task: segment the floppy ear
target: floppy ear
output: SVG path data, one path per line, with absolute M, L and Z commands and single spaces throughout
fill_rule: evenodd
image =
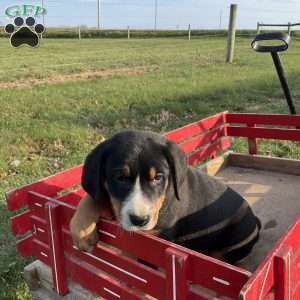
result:
M 185 179 L 188 167 L 185 153 L 182 151 L 176 143 L 169 141 L 166 142 L 165 153 L 170 169 L 170 173 L 176 198 L 180 201 L 180 195 L 179 191 L 181 186 Z
M 96 201 L 101 204 L 105 204 L 103 202 L 109 200 L 109 196 L 104 186 L 105 176 L 105 172 L 106 158 L 107 152 L 110 146 L 110 140 L 106 140 L 100 144 L 94 149 L 90 152 L 85 161 L 82 174 L 81 181 L 82 186 L 85 191 Z

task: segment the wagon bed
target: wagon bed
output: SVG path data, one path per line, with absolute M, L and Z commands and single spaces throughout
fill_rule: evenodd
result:
M 52 298 L 69 294 L 70 299 L 81 299 L 77 283 L 83 287 L 81 294 L 87 293 L 82 299 L 95 299 L 95 294 L 107 299 L 148 299 L 148 298 L 181 300 L 186 299 L 217 299 L 213 297 L 251 300 L 274 299 L 300 299 L 300 290 L 299 285 L 300 205 L 297 200 L 300 190 L 297 184 L 300 172 L 300 161 L 258 156 L 258 138 L 300 141 L 300 123 L 300 116 L 276 115 L 234 114 L 224 112 L 167 133 L 166 137 L 180 144 L 181 148 L 188 154 L 189 164 L 198 164 L 204 160 L 209 160 L 202 168 L 212 175 L 216 175 L 240 192 L 247 198 L 262 221 L 263 225 L 262 238 L 250 256 L 238 267 L 227 264 L 212 258 L 144 233 L 129 233 L 122 230 L 116 222 L 107 220 L 100 220 L 99 225 L 100 240 L 92 254 L 81 252 L 72 245 L 69 233 L 68 223 L 84 193 L 79 186 L 82 166 L 78 166 L 64 171 L 40 181 L 7 193 L 8 208 L 13 211 L 25 207 L 29 209 L 11 219 L 13 233 L 17 238 L 17 250 L 24 256 L 35 256 L 40 262 L 27 268 L 27 278 L 32 289 L 37 289 L 41 286 L 36 283 L 47 282 L 49 292 Z M 243 137 L 248 139 L 249 155 L 228 153 L 218 156 L 230 148 L 232 137 Z M 144 260 L 155 267 L 139 263 L 136 258 Z M 54 292 L 50 292 L 49 283 L 53 285 Z M 42 279 L 49 278 L 50 273 L 53 280 L 48 281 Z M 44 263 L 52 272 L 47 272 Z

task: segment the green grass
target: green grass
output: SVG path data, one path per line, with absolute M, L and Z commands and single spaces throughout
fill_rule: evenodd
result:
M 106 137 L 123 128 L 130 127 L 155 130 L 161 133 L 217 112 L 228 110 L 235 112 L 265 112 L 284 113 L 288 112 L 270 55 L 258 54 L 250 50 L 250 39 L 238 39 L 235 63 L 230 65 L 224 63 L 226 38 L 201 38 L 190 41 L 172 38 L 168 39 L 127 40 L 123 39 L 73 40 L 57 40 L 45 39 L 41 47 L 33 50 L 26 48 L 15 50 L 9 47 L 7 40 L 2 39 L 0 45 L 0 57 L 1 63 L 0 84 L 22 80 L 37 80 L 62 75 L 128 67 L 144 66 L 146 70 L 145 74 L 119 76 L 53 84 L 6 89 L 0 89 L 0 197 L 0 299 L 30 299 L 22 278 L 22 270 L 27 261 L 17 255 L 13 238 L 10 233 L 8 219 L 12 214 L 7 212 L 5 205 L 4 192 L 60 170 L 81 163 L 87 152 L 105 136 Z M 282 56 L 293 93 L 300 101 L 300 62 L 299 58 L 300 42 L 294 41 L 289 51 Z M 300 151 L 298 146 L 283 142 L 270 143 L 263 142 L 261 146 L 262 151 L 273 155 L 300 158 Z M 237 139 L 235 149 L 245 151 L 245 142 Z M 20 162 L 19 166 L 13 165 L 16 160 Z M 296 107 L 300 110 L 299 100 Z

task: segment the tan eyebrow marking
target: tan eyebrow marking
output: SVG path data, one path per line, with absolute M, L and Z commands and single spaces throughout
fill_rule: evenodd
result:
M 124 165 L 123 170 L 122 168 L 122 173 L 125 177 L 129 177 L 130 175 L 130 167 L 128 165 Z
M 152 180 L 156 177 L 157 173 L 157 171 L 155 167 L 150 167 L 149 172 L 149 179 Z
M 113 169 L 113 172 L 116 173 L 120 174 L 126 177 L 129 177 L 130 175 L 130 167 L 128 165 L 124 165 L 121 167 Z

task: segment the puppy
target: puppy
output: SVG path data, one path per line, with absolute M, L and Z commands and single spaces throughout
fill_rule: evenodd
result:
M 110 206 L 112 215 L 120 222 L 123 229 L 130 231 L 155 231 L 161 237 L 189 248 L 218 258 L 230 263 L 234 263 L 247 256 L 259 237 L 260 223 L 246 201 L 237 193 L 216 179 L 205 174 L 196 168 L 187 165 L 185 153 L 174 143 L 157 134 L 150 132 L 128 130 L 119 133 L 99 145 L 88 155 L 84 164 L 82 178 L 82 186 L 87 193 L 86 197 L 82 200 L 70 224 L 71 235 L 76 246 L 85 251 L 90 251 L 98 240 L 96 224 L 100 215 L 108 217 Z

